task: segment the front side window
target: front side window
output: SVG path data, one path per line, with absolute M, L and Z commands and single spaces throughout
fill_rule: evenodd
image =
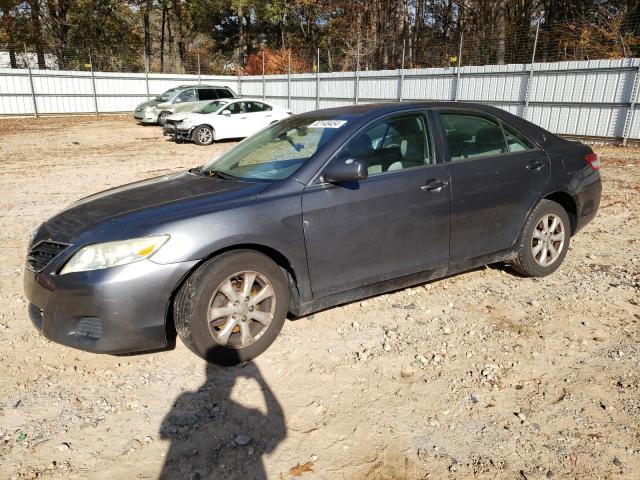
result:
M 218 173 L 222 176 L 226 175 L 245 180 L 272 181 L 281 180 L 289 177 L 305 163 L 314 156 L 317 151 L 345 125 L 347 121 L 330 119 L 320 120 L 316 117 L 310 118 L 299 116 L 290 118 L 274 124 L 266 129 L 247 139 L 225 153 L 218 159 L 206 165 L 201 169 L 205 173 Z
M 199 100 L 202 101 L 210 100 L 214 100 L 218 98 L 215 89 L 209 88 L 199 88 L 198 91 Z
M 194 89 L 188 89 L 190 90 L 186 90 L 179 94 L 176 98 L 176 103 L 181 103 L 192 102 L 196 100 L 196 94 Z
M 483 116 L 471 113 L 456 113 L 445 112 L 440 113 L 450 154 L 451 161 L 459 161 L 473 158 L 498 155 L 508 151 L 501 125 L 496 121 Z
M 247 102 L 235 102 L 233 103 L 232 103 L 225 109 L 222 111 L 228 111 L 233 115 L 244 113 L 246 113 L 246 108 L 245 103 Z
M 410 114 L 390 117 L 374 124 L 358 134 L 347 143 L 339 154 L 340 159 L 354 158 L 365 162 L 367 166 L 369 175 L 372 175 L 426 165 L 434 163 L 431 143 L 424 116 L 420 114 Z

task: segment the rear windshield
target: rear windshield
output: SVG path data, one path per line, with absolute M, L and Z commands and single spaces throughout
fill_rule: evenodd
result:
M 276 123 L 255 135 L 245 140 L 212 162 L 203 167 L 202 171 L 206 173 L 218 173 L 244 180 L 273 181 L 285 179 L 294 174 L 297 170 L 314 156 L 316 152 L 340 130 L 347 125 L 348 121 L 333 118 L 321 119 L 302 116 L 295 116 Z

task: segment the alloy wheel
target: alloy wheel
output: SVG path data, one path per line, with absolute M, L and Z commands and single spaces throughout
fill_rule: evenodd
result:
M 207 316 L 210 331 L 217 344 L 229 348 L 236 349 L 248 347 L 257 341 L 266 331 L 273 320 L 275 311 L 276 303 L 275 291 L 269 280 L 263 275 L 254 271 L 244 271 L 227 277 L 216 289 L 209 304 Z
M 559 258 L 565 243 L 565 233 L 563 221 L 560 217 L 554 214 L 547 214 L 542 217 L 534 229 L 531 246 L 531 251 L 536 262 L 543 267 L 547 267 L 553 264 Z
M 205 128 L 202 128 L 197 131 L 196 135 L 199 142 L 203 144 L 207 144 L 211 142 L 212 140 L 212 133 L 209 129 Z

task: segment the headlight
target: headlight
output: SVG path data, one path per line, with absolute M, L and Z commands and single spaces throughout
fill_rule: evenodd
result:
M 115 266 L 128 264 L 151 257 L 156 252 L 168 241 L 170 235 L 159 235 L 128 240 L 109 242 L 85 246 L 73 255 L 60 272 L 61 275 L 68 273 L 103 269 Z
M 155 106 L 149 106 L 145 108 L 145 112 L 153 112 L 151 111 L 155 110 Z

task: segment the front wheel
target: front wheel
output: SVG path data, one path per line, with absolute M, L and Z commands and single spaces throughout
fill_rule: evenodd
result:
M 214 140 L 214 133 L 211 127 L 204 125 L 198 127 L 193 131 L 192 138 L 194 142 L 198 145 L 204 146 L 212 144 Z
M 209 362 L 224 365 L 232 365 L 255 358 L 271 345 L 282 328 L 289 307 L 289 292 L 287 279 L 279 266 L 263 254 L 249 250 L 240 250 L 225 253 L 206 262 L 193 272 L 181 288 L 175 299 L 174 310 L 176 330 L 187 347 Z
M 519 239 L 516 259 L 512 261 L 513 268 L 519 273 L 525 276 L 538 277 L 549 275 L 559 268 L 565 257 L 569 248 L 571 228 L 570 220 L 566 211 L 559 203 L 544 199 L 536 206 L 528 218 L 523 228 Z
M 158 116 L 158 121 L 159 125 L 164 127 L 165 124 L 167 119 L 173 113 L 166 111 L 162 111 Z

